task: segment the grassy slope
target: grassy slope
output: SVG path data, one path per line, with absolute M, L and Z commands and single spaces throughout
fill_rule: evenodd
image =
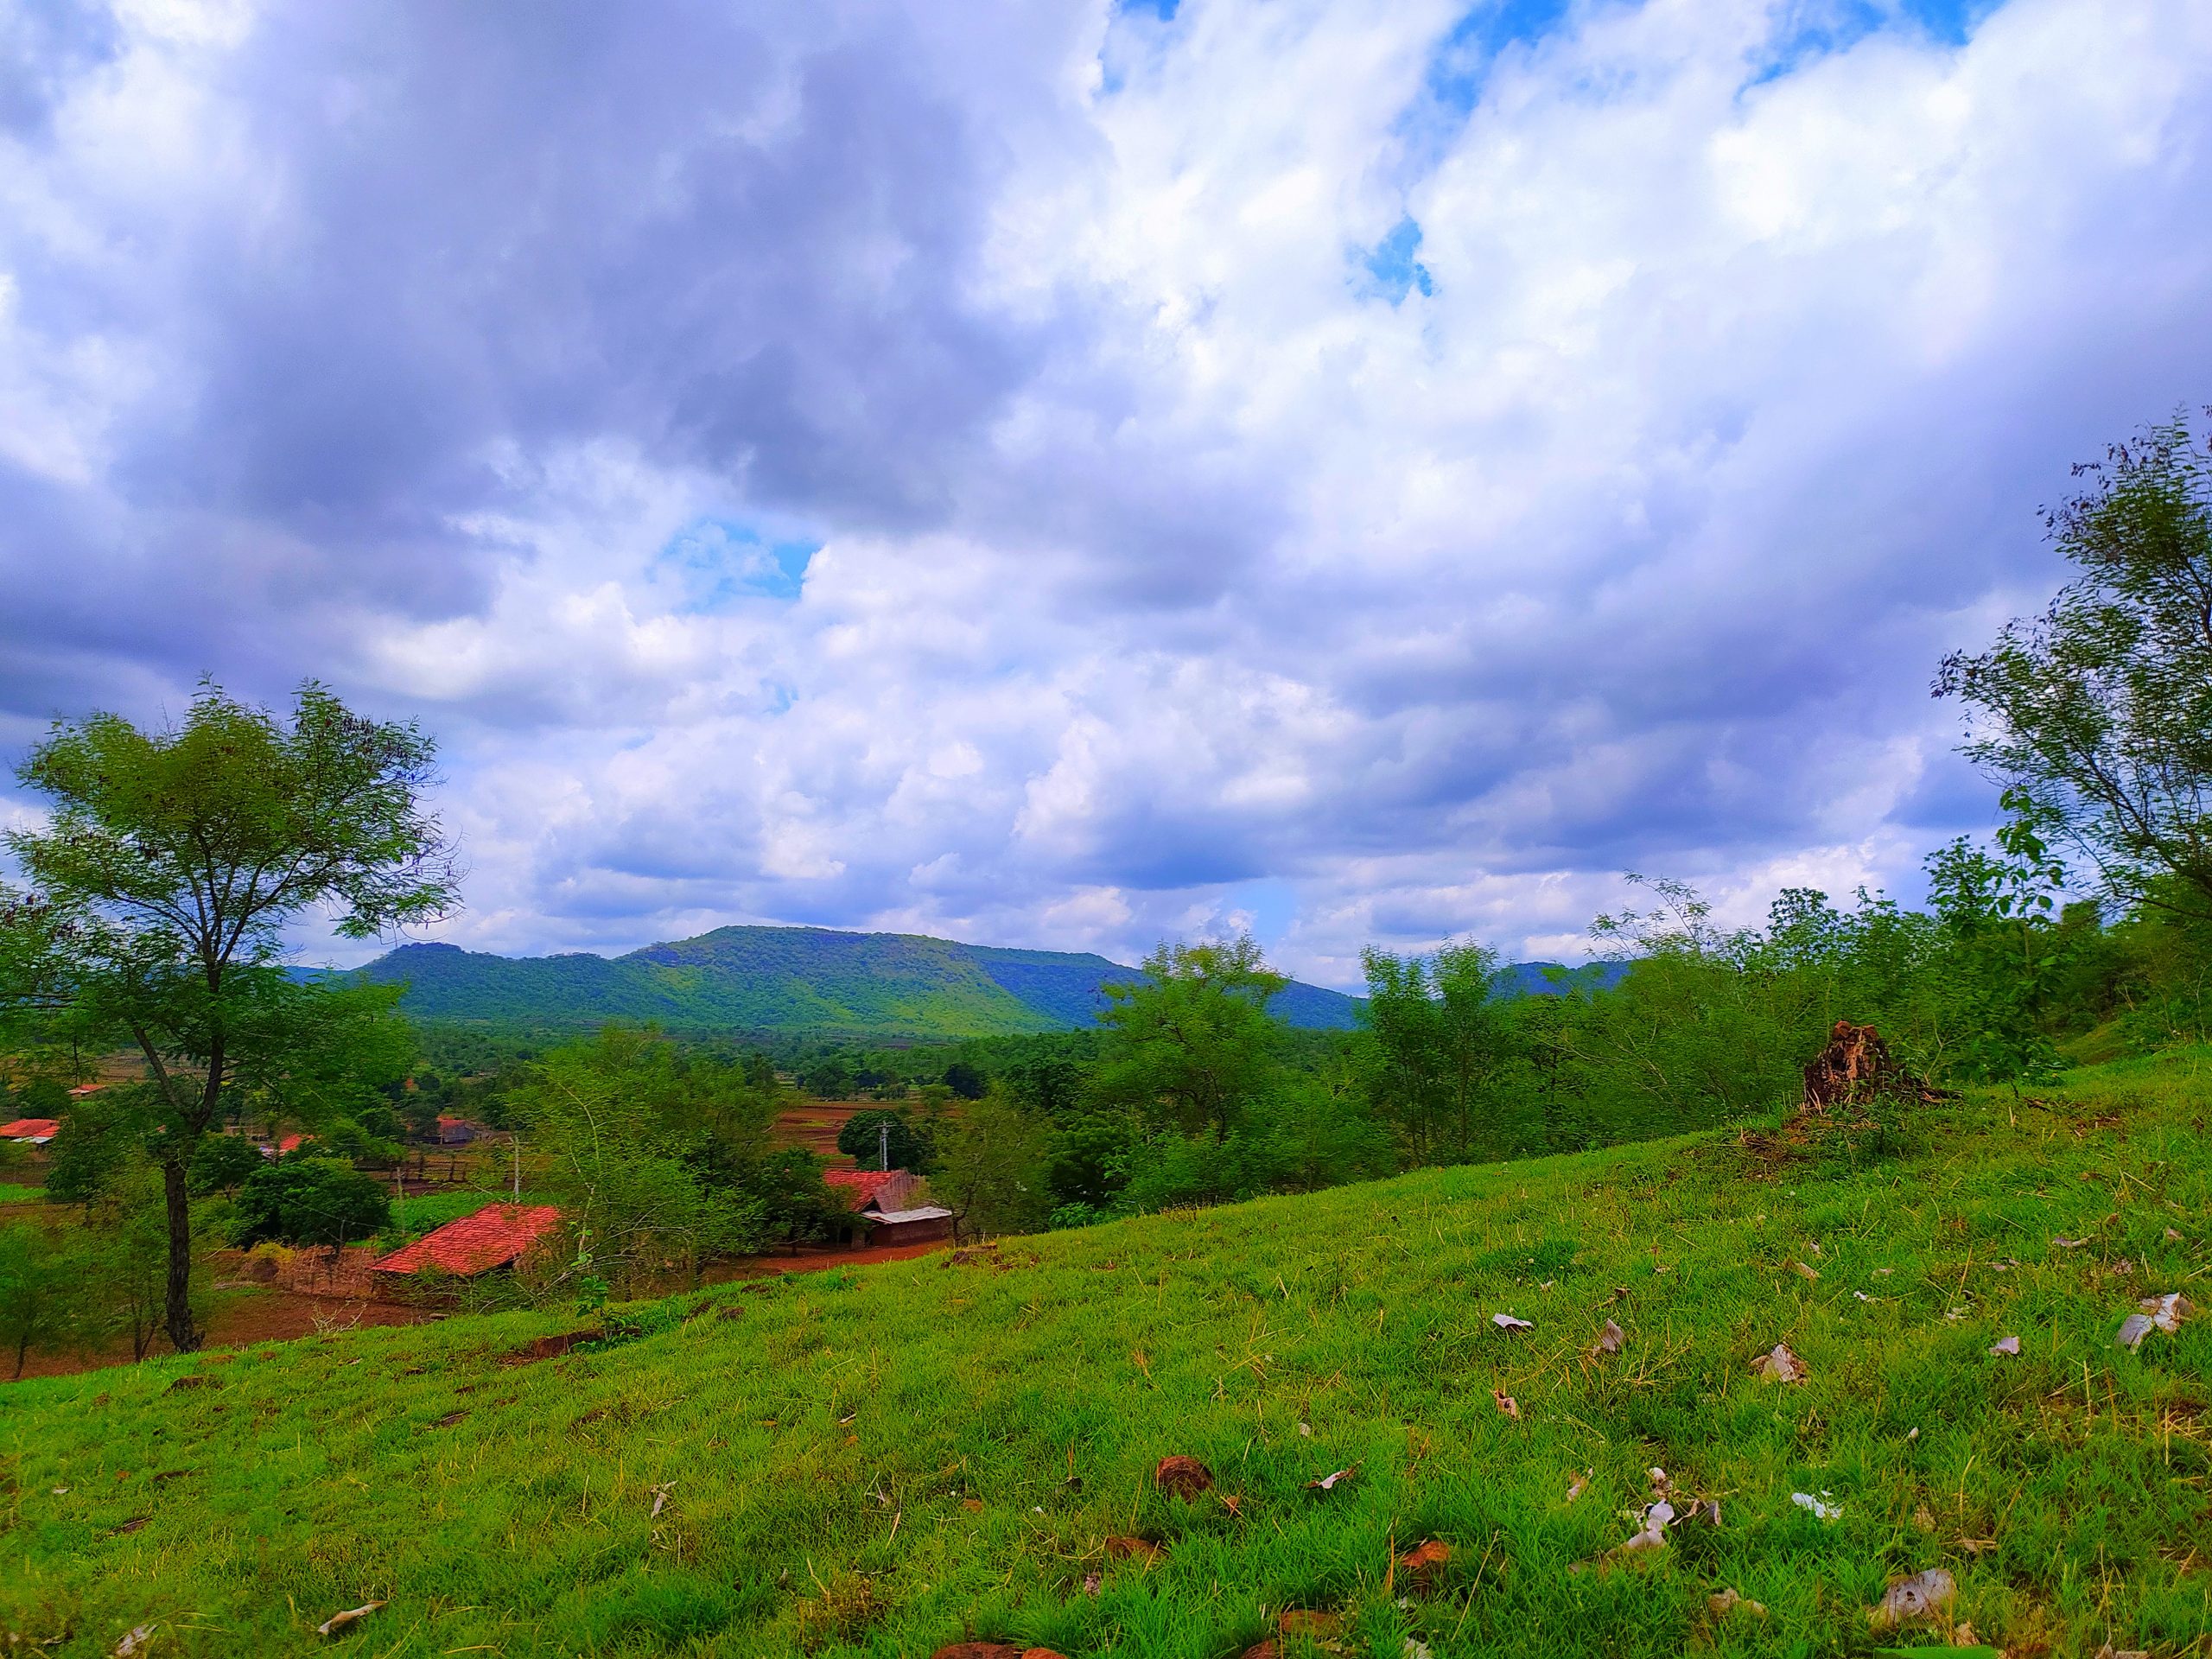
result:
M 1472 1169 L 1007 1243 L 996 1266 L 935 1259 L 708 1293 L 673 1327 L 616 1348 L 509 1368 L 498 1357 L 563 1321 L 528 1315 L 353 1336 L 0 1389 L 7 1514 L 0 1628 L 73 1637 L 61 1652 L 108 1653 L 128 1627 L 157 1620 L 174 1652 L 308 1652 L 317 1619 L 374 1596 L 391 1604 L 346 1645 L 365 1653 L 925 1653 L 966 1631 L 1046 1642 L 1071 1655 L 1233 1656 L 1288 1604 L 1346 1613 L 1355 1650 L 1398 1658 L 1412 1633 L 1439 1654 L 1860 1653 L 1885 1576 L 1946 1565 L 1984 1639 L 2068 1656 L 2116 1644 L 2199 1653 L 2212 1621 L 2208 1433 L 2212 1315 L 2125 1354 L 2112 1335 L 2145 1290 L 2212 1291 L 2212 1161 L 2202 1081 L 2174 1068 L 2105 1071 L 2015 1114 L 1997 1098 L 1930 1109 L 1924 1151 L 1858 1173 L 1764 1162 L 1723 1136 Z M 1677 1527 L 1666 1557 L 1639 1571 L 1570 1575 L 1568 1567 L 1626 1538 L 1649 1464 L 1724 1501 L 1721 1528 Z M 1399 1607 L 1391 1551 L 1432 1535 L 1457 1551 L 1445 1594 Z M 1171 1507 L 1148 1478 L 1164 1452 L 1200 1456 L 1221 1476 L 1216 1495 Z M 1813 1368 L 1801 1388 L 1755 1380 L 1747 1362 L 1785 1339 Z M 1710 1618 L 1705 1597 L 1726 1585 L 1767 1605 L 1766 1622 Z M 1106 1559 L 1103 1541 L 1132 1533 L 1170 1544 L 1158 1566 Z M 1630 1336 L 1618 1359 L 1585 1357 L 1605 1304 Z M 1790 1504 L 1791 1491 L 1831 1492 L 1843 1516 L 1826 1525 Z M 1537 1322 L 1518 1339 L 1486 1328 L 1497 1310 Z M 1355 1479 L 1325 1495 L 1305 1482 L 1357 1462 Z M 1524 1421 L 1502 1416 L 1491 1389 L 1518 1396 Z M 1986 1357 L 2010 1332 L 2022 1357 Z

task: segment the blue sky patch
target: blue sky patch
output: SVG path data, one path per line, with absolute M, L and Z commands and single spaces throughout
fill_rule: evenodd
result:
M 1253 936 L 1266 945 L 1281 938 L 1297 913 L 1297 891 L 1288 880 L 1277 878 L 1261 878 L 1240 883 L 1227 889 L 1221 897 L 1224 911 L 1243 911 L 1251 915 Z
M 1446 112 L 1464 116 L 1475 106 L 1491 64 L 1499 53 L 1513 44 L 1532 42 L 1554 31 L 1567 15 L 1568 0 L 1496 0 L 1467 11 L 1433 51 L 1425 80 L 1428 96 Z
M 1431 273 L 1414 257 L 1422 239 L 1421 227 L 1408 213 L 1372 249 L 1354 251 L 1357 262 L 1364 276 L 1360 290 L 1362 298 L 1380 297 L 1396 307 L 1415 289 L 1426 297 L 1434 292 Z
M 790 601 L 798 598 L 809 563 L 823 544 L 817 540 L 781 537 L 745 522 L 709 518 L 694 521 L 665 544 L 653 562 L 653 575 L 681 584 L 686 595 L 679 609 L 690 613 L 709 613 L 744 600 L 758 598 Z

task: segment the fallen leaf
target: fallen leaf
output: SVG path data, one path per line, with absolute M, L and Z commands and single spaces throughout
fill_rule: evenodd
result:
M 1521 1409 L 1516 1399 L 1502 1391 L 1493 1389 L 1493 1398 L 1497 1409 L 1512 1420 L 1518 1421 L 1522 1418 Z
M 1404 1638 L 1402 1659 L 1433 1659 L 1433 1651 L 1425 1642 L 1409 1636 Z
M 1148 1565 L 1156 1560 L 1164 1552 L 1164 1546 L 1144 1539 L 1125 1535 L 1108 1536 L 1103 1546 L 1109 1556 L 1116 1559 L 1141 1558 Z
M 2164 1237 L 2167 1242 L 2183 1242 L 2183 1236 L 2172 1227 L 2169 1226 L 2164 1230 Z
M 1440 1541 L 1430 1540 L 1422 1542 L 1400 1558 L 1397 1568 L 1418 1586 L 1426 1589 L 1433 1586 L 1440 1577 L 1451 1554 L 1450 1547 Z
M 2008 1335 L 2001 1338 L 1989 1348 L 1988 1354 L 1993 1357 L 2016 1357 L 2021 1352 L 2019 1338 L 2015 1335 Z
M 2147 1315 L 2139 1313 L 2128 1316 L 2117 1333 L 2116 1341 L 2118 1344 L 2131 1351 L 2138 1348 L 2144 1338 L 2156 1327 L 2153 1320 Z
M 1297 1424 L 1298 1432 L 1301 1437 L 1310 1438 L 1313 1435 L 1313 1431 L 1310 1424 L 1302 1421 Z
M 1155 1469 L 1155 1485 L 1172 1497 L 1189 1499 L 1209 1489 L 1214 1482 L 1209 1468 L 1196 1459 L 1180 1455 L 1170 1455 L 1160 1459 Z
M 1535 1329 L 1533 1322 L 1519 1319 L 1509 1313 L 1501 1313 L 1492 1315 L 1491 1323 L 1500 1331 L 1509 1333 L 1516 1333 Z
M 134 1533 L 141 1529 L 148 1524 L 149 1517 L 145 1516 L 137 1516 L 127 1519 L 115 1529 L 115 1532 L 119 1535 Z
M 1818 1281 L 1821 1276 L 1818 1271 L 1808 1264 L 1801 1261 L 1793 1261 L 1789 1265 L 1794 1271 L 1808 1281 Z
M 1784 1344 L 1777 1344 L 1774 1348 L 1754 1361 L 1751 1368 L 1753 1374 L 1786 1383 L 1801 1383 L 1809 1376 L 1809 1368 Z
M 114 1651 L 117 1659 L 126 1659 L 144 1650 L 156 1629 L 156 1624 L 149 1624 L 134 1627 L 122 1637 Z
M 1573 1502 L 1586 1490 L 1592 1471 L 1586 1471 L 1572 1478 L 1564 1500 L 1570 1504 Z
M 1103 1584 L 1102 1575 L 1094 1571 L 1085 1573 L 1083 1581 L 1083 1587 L 1085 1596 L 1095 1599 L 1099 1595 Z
M 1342 1620 L 1339 1615 L 1329 1611 L 1303 1609 L 1288 1609 L 1281 1615 L 1278 1621 L 1278 1633 L 1287 1637 L 1304 1637 L 1316 1641 L 1332 1639 L 1342 1630 Z
M 2149 1659 L 2148 1650 L 2116 1650 L 2108 1641 L 2101 1646 L 2094 1659 Z
M 1940 1620 L 1948 1623 L 1947 1614 L 1956 1596 L 1956 1584 L 1951 1573 L 1944 1568 L 1933 1568 L 1911 1576 L 1890 1581 L 1881 1602 L 1868 1613 L 1869 1623 L 1876 1629 L 1890 1629 L 1904 1623 Z
M 1841 1507 L 1822 1501 L 1833 1495 L 1824 1491 L 1818 1496 L 1802 1492 L 1793 1492 L 1790 1498 L 1793 1504 L 1808 1510 L 1823 1522 L 1833 1522 L 1841 1516 Z
M 1332 1491 L 1340 1483 L 1348 1482 L 1357 1471 L 1360 1465 L 1357 1463 L 1348 1467 L 1336 1471 L 1306 1484 L 1308 1489 L 1327 1491 Z
M 327 1637 L 343 1631 L 386 1605 L 385 1601 L 378 1599 L 335 1613 L 317 1628 L 317 1634 Z
M 1242 1497 L 1235 1495 L 1224 1495 L 1221 1501 L 1225 1510 L 1233 1516 L 1242 1519 Z
M 1630 1293 L 1628 1287 L 1616 1285 L 1612 1289 L 1607 1301 L 1598 1305 L 1601 1306 L 1612 1303 L 1617 1303 L 1626 1299 Z
M 656 1518 L 661 1515 L 670 1500 L 671 1491 L 674 1480 L 652 1486 L 653 1500 L 649 1518 Z
M 2090 1242 L 2086 1239 L 2054 1236 L 2051 1242 L 2057 1248 L 2069 1250 L 2082 1248 Z
M 1611 1355 L 1620 1353 L 1624 1344 L 1626 1335 L 1616 1321 L 1609 1319 L 1600 1330 L 1592 1351 Z

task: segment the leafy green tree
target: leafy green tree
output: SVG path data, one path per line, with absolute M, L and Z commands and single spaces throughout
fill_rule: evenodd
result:
M 344 1162 L 327 1158 L 292 1158 L 264 1166 L 243 1182 L 238 1193 L 235 1242 L 243 1249 L 267 1240 L 294 1245 L 340 1245 L 361 1243 L 390 1225 L 390 1202 L 382 1184 Z
M 549 1166 L 545 1179 L 572 1234 L 588 1241 L 594 1270 L 625 1294 L 642 1291 L 671 1272 L 696 1273 L 705 1262 L 758 1249 L 766 1232 L 767 1205 L 747 1189 L 747 1177 L 766 1157 L 775 1102 L 759 1098 L 733 1066 L 690 1063 L 658 1033 L 607 1028 L 594 1039 L 554 1050 L 509 1101 Z
M 14 1351 L 14 1376 L 20 1379 L 33 1351 L 58 1352 L 73 1347 L 82 1333 L 85 1268 L 79 1254 L 52 1238 L 41 1227 L 19 1223 L 0 1228 L 0 1349 Z
M 1142 981 L 1108 984 L 1099 1058 L 1091 1080 L 1096 1100 L 1135 1110 L 1147 1124 L 1192 1134 L 1209 1129 L 1224 1134 L 1240 1125 L 1254 1108 L 1269 1098 L 1280 1077 L 1279 1025 L 1268 1013 L 1268 1003 L 1289 982 L 1266 967 L 1259 946 L 1248 935 L 1231 941 L 1185 945 L 1163 944 L 1144 960 Z
M 10 832 L 5 844 L 31 883 L 28 893 L 0 892 L 0 1010 L 63 1026 L 87 1044 L 122 1040 L 137 1050 L 156 1097 L 155 1126 L 169 1238 L 165 1324 L 180 1351 L 200 1345 L 190 1303 L 189 1165 L 200 1141 L 222 1123 L 232 1100 L 312 1121 L 353 1102 L 384 1073 L 393 1039 L 390 988 L 294 983 L 280 966 L 285 925 L 310 912 L 329 914 L 340 935 L 360 939 L 446 915 L 456 900 L 454 873 L 435 823 L 420 804 L 430 781 L 435 746 L 413 726 L 365 721 L 312 682 L 301 689 L 289 721 L 203 684 L 181 726 L 146 731 L 111 713 L 57 725 L 20 767 L 17 777 L 51 809 L 46 827 Z
M 195 1194 L 203 1196 L 218 1192 L 232 1195 L 243 1183 L 263 1169 L 270 1161 L 252 1138 L 238 1133 L 206 1135 L 194 1154 L 189 1170 L 190 1190 Z
M 44 1184 L 50 1200 L 90 1207 L 106 1187 L 143 1154 L 149 1116 L 143 1090 L 127 1085 L 102 1090 L 70 1102 L 59 1120 L 60 1127 L 48 1148 L 50 1160 Z
M 843 1053 L 833 1052 L 818 1058 L 805 1067 L 800 1075 L 800 1084 L 809 1093 L 823 1099 L 845 1099 L 850 1097 L 855 1086 L 851 1064 Z
M 1936 683 L 1936 695 L 1959 698 L 1970 715 L 1966 754 L 2006 785 L 2034 830 L 2087 858 L 2112 892 L 2131 903 L 2212 918 L 2212 427 L 2200 438 L 2178 417 L 2108 449 L 2105 461 L 2076 467 L 2093 485 L 2046 516 L 2050 536 L 2081 572 L 2039 618 L 2010 622 L 1986 651 L 1947 658 Z
M 933 1150 L 930 1137 L 910 1122 L 906 1111 L 894 1109 L 856 1112 L 840 1128 L 836 1144 L 840 1151 L 855 1159 L 864 1168 L 877 1168 L 887 1146 L 890 1168 L 918 1172 L 928 1167 Z
M 1928 860 L 1929 899 L 1953 943 L 1945 980 L 1959 1012 L 1949 1072 L 1967 1081 L 2013 1084 L 2049 1080 L 2059 1071 L 2059 1057 L 2048 1029 L 2052 987 L 2070 939 L 2052 925 L 2054 905 L 2065 875 L 2037 834 L 2032 809 L 2013 791 L 2006 798 L 2019 804 L 2019 813 L 1999 832 L 1994 853 L 1977 849 L 1961 836 Z
M 1496 988 L 1497 965 L 1494 953 L 1470 943 L 1447 944 L 1430 957 L 1400 957 L 1372 948 L 1362 954 L 1369 992 L 1362 1019 L 1372 1039 L 1369 1092 L 1395 1122 L 1414 1163 L 1499 1154 L 1507 1150 L 1496 1085 L 1510 1058 L 1514 1029 Z
M 1029 1231 L 1043 1226 L 1052 1208 L 1052 1195 L 1047 1181 L 1048 1126 L 1022 1111 L 1002 1090 L 995 1090 L 967 1107 L 946 1126 L 938 1151 L 938 1168 L 930 1185 L 957 1211 L 966 1227 L 985 1235 Z
M 958 1060 L 948 1066 L 944 1079 L 946 1085 L 957 1097 L 969 1101 L 981 1099 L 987 1090 L 988 1079 L 977 1067 L 965 1060 Z
M 134 1362 L 144 1359 L 162 1330 L 166 1290 L 168 1243 L 162 1178 L 158 1168 L 141 1155 L 122 1176 L 107 1185 L 92 1209 L 87 1239 L 86 1322 L 103 1334 L 119 1334 L 130 1341 Z M 250 1142 L 244 1142 L 258 1166 L 264 1163 Z M 212 1146 L 232 1137 L 210 1137 L 207 1144 Z

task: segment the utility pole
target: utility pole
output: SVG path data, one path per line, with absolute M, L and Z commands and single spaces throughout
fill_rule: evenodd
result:
M 519 1205 L 519 1134 L 511 1132 L 511 1148 L 512 1152 L 513 1162 L 512 1191 L 514 1202 Z
M 880 1169 L 885 1172 L 889 1170 L 888 1155 L 888 1122 L 886 1121 L 879 1124 Z

